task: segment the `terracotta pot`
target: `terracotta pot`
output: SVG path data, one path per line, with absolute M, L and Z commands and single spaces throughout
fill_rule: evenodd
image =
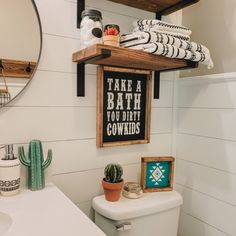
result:
M 124 183 L 123 178 L 121 182 L 117 183 L 113 183 L 107 182 L 103 179 L 102 181 L 102 185 L 104 190 L 106 200 L 109 201 L 113 201 L 111 202 L 117 201 L 119 200 L 121 191 L 122 188 Z
M 118 47 L 119 45 L 119 36 L 113 35 L 106 35 L 104 36 L 103 37 L 103 41 L 105 45 L 116 46 Z

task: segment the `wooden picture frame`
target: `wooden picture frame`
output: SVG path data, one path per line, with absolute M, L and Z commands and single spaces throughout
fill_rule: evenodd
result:
M 144 192 L 151 192 L 168 191 L 172 191 L 173 189 L 174 166 L 174 161 L 175 161 L 174 157 L 168 156 L 166 157 L 142 157 L 141 168 L 141 185 Z
M 97 94 L 97 147 L 105 147 L 125 145 L 136 144 L 145 144 L 150 142 L 150 130 L 151 108 L 151 81 L 152 71 L 148 70 L 141 70 L 122 68 L 103 66 L 98 66 Z

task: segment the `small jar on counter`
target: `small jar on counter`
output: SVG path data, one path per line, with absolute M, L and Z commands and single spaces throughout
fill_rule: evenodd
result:
M 103 33 L 102 16 L 101 12 L 93 9 L 87 9 L 83 11 L 81 16 L 82 18 L 82 20 L 80 26 L 80 31 L 81 49 L 82 49 L 95 44 L 102 43 L 103 43 L 103 37 L 102 39 Z

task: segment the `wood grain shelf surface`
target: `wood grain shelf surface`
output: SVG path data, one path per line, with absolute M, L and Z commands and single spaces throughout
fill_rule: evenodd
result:
M 118 3 L 132 7 L 148 11 L 164 15 L 166 15 L 181 9 L 190 5 L 194 4 L 201 0 L 108 0 L 110 1 Z
M 83 63 L 100 65 L 104 65 L 120 67 L 139 69 L 144 69 L 149 70 L 160 71 L 175 70 L 189 68 L 196 68 L 198 65 L 198 63 L 181 59 L 174 59 L 156 55 L 138 50 L 128 49 L 119 47 L 115 47 L 102 44 L 96 44 L 84 49 L 74 53 L 72 57 L 73 62 L 79 63 Z

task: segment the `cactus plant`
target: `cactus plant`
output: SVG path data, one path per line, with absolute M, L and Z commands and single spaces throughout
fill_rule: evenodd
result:
M 112 164 L 108 164 L 105 168 L 104 170 L 105 180 L 106 182 L 115 183 L 121 182 L 121 178 L 123 174 L 123 169 L 121 165 L 117 164 L 116 164 L 110 163 Z
M 120 197 L 120 194 L 124 181 L 122 178 L 123 173 L 123 169 L 120 164 L 116 164 L 110 163 L 112 164 L 109 164 L 105 167 L 104 172 L 105 178 L 103 178 L 102 183 L 102 187 L 103 185 L 106 200 L 111 201 L 118 201 Z
M 32 191 L 43 189 L 45 186 L 44 169 L 48 167 L 50 164 L 52 160 L 52 150 L 48 150 L 47 160 L 44 160 L 43 155 L 43 153 L 42 144 L 40 140 L 32 140 L 29 145 L 29 147 L 28 158 L 25 157 L 24 149 L 23 145 L 18 148 L 18 154 L 20 162 L 24 165 L 28 167 L 28 185 L 29 189 L 34 190 Z

